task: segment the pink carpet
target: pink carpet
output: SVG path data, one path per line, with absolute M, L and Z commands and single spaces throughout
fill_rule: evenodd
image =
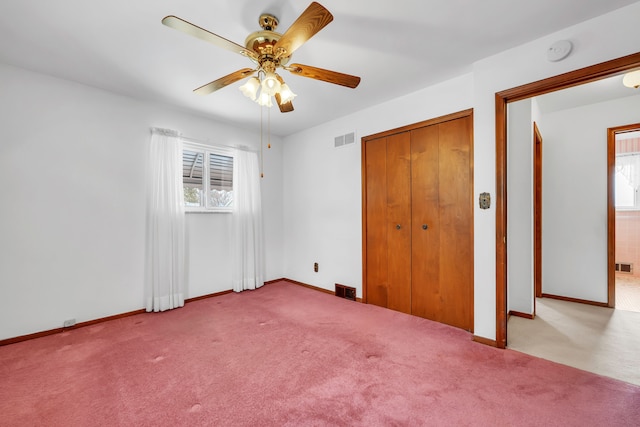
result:
M 281 281 L 256 290 L 197 301 L 171 312 L 142 314 L 0 348 L 0 426 L 320 426 L 329 425 L 376 426 L 640 426 L 640 387 L 507 350 L 499 350 L 473 342 L 468 333 L 442 324 L 372 306 L 349 301 Z

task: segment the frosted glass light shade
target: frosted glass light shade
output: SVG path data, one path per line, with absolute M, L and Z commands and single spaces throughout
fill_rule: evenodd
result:
M 256 102 L 261 106 L 271 107 L 272 105 L 271 96 L 263 90 L 260 93 L 260 94 Z
M 280 97 L 281 103 L 286 103 L 292 101 L 297 95 L 291 91 L 291 90 L 286 83 L 281 85 L 280 92 Z
M 281 88 L 281 84 L 278 79 L 275 73 L 266 73 L 266 74 L 262 82 L 262 93 L 266 92 L 270 96 L 272 96 L 279 92 Z
M 624 75 L 623 82 L 624 85 L 628 87 L 636 88 L 640 87 L 640 70 L 630 72 Z
M 253 100 L 256 100 L 256 95 L 258 90 L 260 86 L 260 81 L 256 77 L 252 77 L 243 85 L 239 87 L 239 90 L 247 97 Z

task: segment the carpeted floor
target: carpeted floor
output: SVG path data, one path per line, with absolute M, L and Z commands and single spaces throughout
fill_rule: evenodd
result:
M 462 330 L 378 307 L 345 300 L 285 282 L 277 282 L 256 290 L 193 302 L 170 312 L 138 315 L 0 348 L 0 425 L 5 426 L 340 426 L 636 426 L 640 417 L 640 387 L 509 350 L 500 350 L 472 342 L 470 335 Z

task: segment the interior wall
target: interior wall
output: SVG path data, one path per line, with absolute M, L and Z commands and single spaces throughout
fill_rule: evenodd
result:
M 330 151 L 334 136 L 356 130 L 358 140 L 363 136 L 469 108 L 474 108 L 474 314 L 474 335 L 495 340 L 496 324 L 496 216 L 494 208 L 481 210 L 476 202 L 479 193 L 488 191 L 495 200 L 495 93 L 518 86 L 637 52 L 640 27 L 635 22 L 640 13 L 640 2 L 629 6 L 476 62 L 471 74 L 454 79 L 286 138 L 284 156 L 285 254 L 285 276 L 328 289 L 333 289 L 333 282 L 342 280 L 357 287 L 359 296 L 362 292 L 361 179 L 360 148 L 346 158 L 339 158 Z M 551 43 L 565 39 L 572 40 L 575 51 L 562 62 L 548 62 L 545 56 Z M 341 258 L 339 265 L 327 260 L 320 264 L 320 273 L 312 273 L 313 260 L 329 259 L 342 240 L 344 247 L 338 249 Z M 340 196 L 327 191 L 327 187 L 336 188 L 335 184 L 327 184 L 323 181 L 330 175 L 331 183 L 339 182 Z M 340 211 L 327 217 L 320 215 L 328 203 Z M 324 175 L 311 175 L 321 167 Z M 326 198 L 313 198 L 317 194 Z M 326 239 L 319 237 L 324 232 Z
M 528 314 L 533 314 L 533 147 L 532 98 L 508 104 L 507 141 L 507 152 L 508 164 L 507 177 L 509 185 L 509 195 L 507 201 L 507 228 L 509 232 L 509 237 L 507 241 L 507 257 L 508 311 L 515 311 Z
M 0 65 L 2 92 L 0 99 L 0 119 L 3 135 L 0 147 L 0 199 L 4 201 L 0 213 L 0 283 L 4 303 L 0 315 L 0 340 L 61 327 L 64 320 L 71 319 L 82 322 L 144 308 L 145 187 L 146 162 L 151 126 L 179 130 L 186 136 L 214 143 L 254 146 L 260 141 L 257 134 L 171 109 L 13 67 Z M 228 214 L 187 214 L 188 246 L 188 298 L 230 289 Z M 263 181 L 263 199 L 266 242 L 266 280 L 282 277 L 282 163 L 280 138 L 272 137 L 274 148 L 265 152 L 265 177 Z
M 543 176 L 543 232 L 542 287 L 544 293 L 605 303 L 607 302 L 607 128 L 636 123 L 640 109 L 640 96 L 631 96 L 626 98 L 545 114 L 540 118 L 544 127 Z
M 612 12 L 479 61 L 474 64 L 474 159 L 476 198 L 478 192 L 489 191 L 494 195 L 496 179 L 495 158 L 495 94 L 501 91 L 638 52 L 637 40 L 640 36 L 640 27 L 634 23 L 640 14 L 640 2 Z M 488 339 L 495 339 L 496 323 L 496 244 L 495 209 L 480 211 L 476 205 L 475 218 L 475 324 L 475 334 Z M 570 40 L 574 46 L 573 52 L 565 60 L 558 62 L 546 61 L 546 50 L 557 40 Z
M 355 287 L 358 297 L 362 297 L 362 226 L 361 137 L 470 108 L 472 104 L 472 76 L 467 74 L 462 76 L 403 97 L 285 138 L 283 160 L 284 180 L 285 263 L 284 267 L 285 277 L 333 291 L 335 282 Z M 356 143 L 340 148 L 334 148 L 334 137 L 356 131 Z M 313 271 L 313 262 L 319 262 L 319 273 Z

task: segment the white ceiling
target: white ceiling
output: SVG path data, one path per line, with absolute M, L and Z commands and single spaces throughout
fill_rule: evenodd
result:
M 624 86 L 622 82 L 623 75 L 618 75 L 586 84 L 569 88 L 554 92 L 549 93 L 536 97 L 540 109 L 543 114 L 574 108 L 586 105 L 618 99 L 630 96 L 640 96 L 640 90 Z
M 311 2 L 300 0 L 189 0 L 115 0 L 96 2 L 81 0 L 2 0 L 3 12 L 0 16 L 0 62 L 33 70 L 148 101 L 167 104 L 235 125 L 258 128 L 261 109 L 237 91 L 240 81 L 205 97 L 192 94 L 193 89 L 239 69 L 253 66 L 248 59 L 161 25 L 161 19 L 171 13 L 241 45 L 249 33 L 260 29 L 257 21 L 261 13 L 268 12 L 280 18 L 279 32 L 284 32 Z M 637 1 L 633 0 L 483 0 L 320 0 L 333 15 L 335 20 L 294 53 L 291 61 L 363 77 L 359 88 L 350 89 L 282 72 L 283 77 L 298 96 L 294 101 L 295 111 L 283 114 L 275 107 L 271 109 L 271 129 L 274 134 L 285 136 L 470 71 L 472 62 Z

